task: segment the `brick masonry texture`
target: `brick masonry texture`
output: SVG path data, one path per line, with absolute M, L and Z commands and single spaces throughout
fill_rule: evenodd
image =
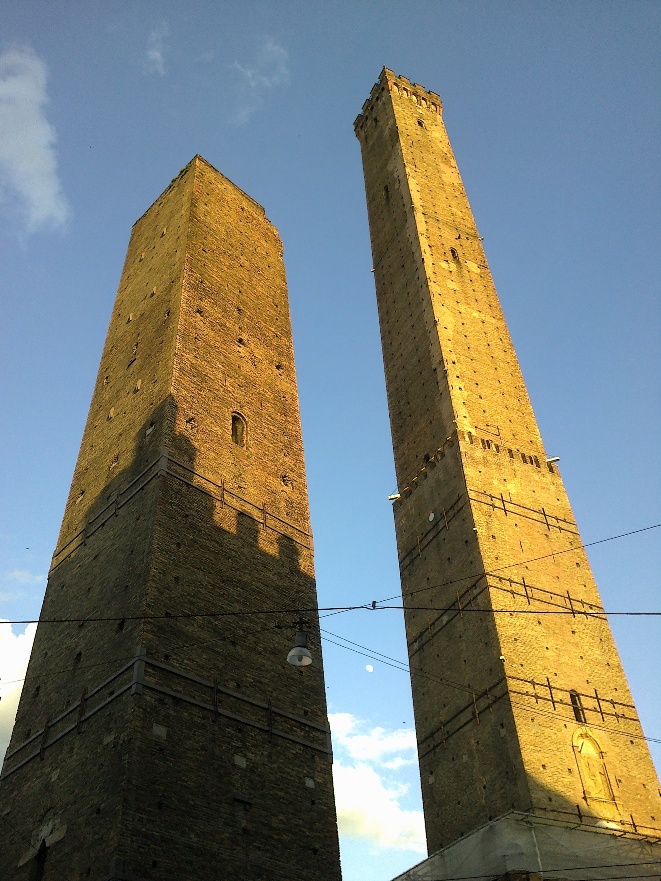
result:
M 400 499 L 394 504 L 412 682 L 426 828 L 430 853 L 513 808 L 560 820 L 661 837 L 661 791 L 623 671 L 557 467 L 549 464 L 443 121 L 440 97 L 385 69 L 354 125 L 362 151 L 392 436 Z
M 198 156 L 187 166 L 133 228 L 40 618 L 77 618 L 81 623 L 40 623 L 1 783 L 0 877 L 9 881 L 120 878 L 172 881 L 176 879 L 340 879 L 340 871 L 323 672 L 316 611 L 302 613 L 310 625 L 314 665 L 302 670 L 285 663 L 300 610 L 316 609 L 312 546 L 290 323 L 281 241 L 262 208 Z M 232 433 L 237 418 L 245 430 L 243 441 Z

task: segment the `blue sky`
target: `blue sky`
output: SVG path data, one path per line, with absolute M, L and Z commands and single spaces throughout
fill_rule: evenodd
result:
M 360 155 L 351 127 L 383 64 L 442 95 L 444 115 L 549 454 L 558 456 L 584 542 L 591 542 L 661 522 L 658 439 L 661 435 L 659 388 L 659 106 L 661 6 L 646 0 L 583 2 L 291 2 L 38 2 L 4 0 L 0 36 L 0 291 L 3 309 L 0 356 L 3 426 L 0 436 L 0 616 L 11 620 L 37 617 L 132 223 L 198 152 L 264 206 L 283 237 L 290 292 L 321 606 L 347 605 L 393 595 L 399 587 L 389 494 L 395 489 L 373 284 Z M 330 709 L 334 717 L 345 881 L 384 881 L 421 858 L 420 809 L 408 675 L 327 641 L 324 651 Z M 590 558 L 607 610 L 659 610 L 659 529 L 591 547 Z M 659 618 L 613 618 L 612 625 L 644 727 L 650 737 L 661 738 Z M 329 631 L 395 658 L 406 659 L 401 612 L 341 614 L 324 622 Z M 29 635 L 5 626 L 0 634 L 0 676 L 18 680 Z M 6 733 L 13 685 L 4 692 L 0 734 Z

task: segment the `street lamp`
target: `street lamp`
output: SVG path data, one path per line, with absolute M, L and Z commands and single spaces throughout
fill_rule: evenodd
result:
M 294 645 L 287 655 L 287 662 L 296 667 L 304 667 L 312 664 L 312 657 L 307 647 L 307 634 L 304 629 L 305 622 L 298 622 L 298 629 L 294 638 Z

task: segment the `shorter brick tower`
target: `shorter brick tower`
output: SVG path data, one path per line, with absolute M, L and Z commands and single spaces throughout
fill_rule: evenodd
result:
M 318 635 L 311 536 L 288 304 L 281 241 L 260 206 L 198 156 L 185 168 L 133 228 L 14 729 L 0 784 L 0 878 L 4 881 L 208 881 L 236 877 L 252 881 L 339 881 L 340 873 L 322 662 Z M 299 615 L 311 625 L 314 663 L 302 670 L 285 663 Z
M 444 124 L 439 96 L 385 69 L 354 125 L 362 151 L 382 343 L 399 497 L 394 506 L 428 846 L 431 860 L 405 877 L 445 879 L 474 874 L 493 878 L 509 870 L 602 867 L 652 853 L 661 861 L 661 794 L 655 771 L 558 468 L 547 457 Z

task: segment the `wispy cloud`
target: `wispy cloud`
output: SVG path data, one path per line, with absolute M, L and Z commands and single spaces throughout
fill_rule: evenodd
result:
M 7 748 L 16 713 L 34 637 L 36 630 L 36 624 L 28 625 L 23 634 L 15 634 L 10 624 L 0 624 L 0 764 Z
M 288 66 L 288 53 L 286 49 L 270 38 L 266 38 L 261 46 L 252 62 L 243 64 L 236 60 L 232 66 L 239 76 L 239 104 L 236 115 L 237 125 L 245 124 L 263 102 L 265 95 L 272 91 L 275 87 L 288 85 L 290 81 Z
M 64 227 L 71 213 L 59 179 L 55 147 L 57 134 L 45 116 L 44 107 L 48 103 L 46 66 L 30 47 L 13 47 L 0 53 L 0 201 L 16 200 L 29 233 L 41 228 L 53 230 Z
M 41 574 L 34 574 L 27 570 L 19 569 L 13 569 L 5 575 L 5 580 L 27 585 L 43 583 L 45 580 L 45 575 Z
M 162 22 L 152 29 L 148 37 L 146 55 L 144 66 L 146 73 L 151 74 L 156 74 L 160 76 L 165 76 L 166 72 L 165 65 L 165 59 L 166 43 L 169 36 L 169 28 L 166 22 Z
M 415 735 L 412 729 L 387 730 L 380 727 L 370 728 L 349 713 L 336 713 L 329 716 L 333 737 L 335 757 L 333 769 L 338 825 L 341 834 L 366 840 L 378 850 L 407 850 L 422 854 L 426 853 L 423 816 L 421 811 L 404 808 L 402 802 L 408 793 L 408 786 L 397 779 L 396 770 L 415 761 Z

